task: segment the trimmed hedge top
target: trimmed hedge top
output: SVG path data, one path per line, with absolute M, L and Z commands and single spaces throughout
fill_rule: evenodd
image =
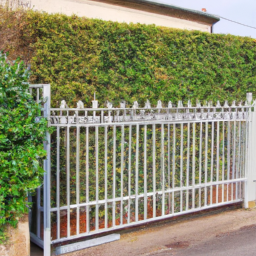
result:
M 129 24 L 67 16 L 58 14 L 54 15 L 30 11 L 22 13 L 22 25 L 20 26 L 19 37 L 24 47 L 32 47 L 32 56 L 33 83 L 51 83 L 52 89 L 52 107 L 58 107 L 62 99 L 66 100 L 69 105 L 75 107 L 77 101 L 82 100 L 89 108 L 95 91 L 101 107 L 107 99 L 117 105 L 123 98 L 130 104 L 136 100 L 142 105 L 148 98 L 154 105 L 160 98 L 163 102 L 183 100 L 221 100 L 245 100 L 246 91 L 256 93 L 256 53 L 255 40 L 250 38 L 228 35 L 210 34 L 197 31 L 189 31 L 158 27 L 153 25 Z M 19 18 L 14 12 L 12 24 Z M 4 29 L 0 22 L 0 31 Z

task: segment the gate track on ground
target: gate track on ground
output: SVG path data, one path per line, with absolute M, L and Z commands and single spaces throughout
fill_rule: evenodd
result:
M 114 256 L 137 255 L 148 256 L 159 255 L 175 255 L 183 250 L 186 250 L 206 243 L 214 238 L 230 232 L 237 231 L 241 228 L 256 224 L 256 209 L 247 210 L 243 209 L 237 209 L 235 210 L 220 212 L 214 215 L 198 216 L 197 218 L 179 219 L 174 222 L 167 222 L 156 225 L 152 225 L 143 228 L 141 227 L 134 231 L 121 234 L 121 239 L 118 241 L 66 254 L 68 256 L 80 256 L 84 255 L 89 256 Z

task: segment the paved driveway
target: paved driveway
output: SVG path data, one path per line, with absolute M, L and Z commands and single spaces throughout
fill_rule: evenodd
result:
M 238 209 L 236 210 L 228 211 L 208 216 L 202 216 L 185 220 L 180 220 L 155 226 L 151 226 L 140 229 L 138 231 L 122 234 L 120 240 L 115 242 L 110 243 L 67 254 L 67 256 L 122 256 L 131 255 L 154 256 L 176 255 L 181 256 L 190 255 L 188 256 L 215 255 L 256 255 L 256 209 L 248 210 Z M 31 256 L 42 256 L 39 254 L 31 253 Z
M 251 256 L 256 255 L 256 224 L 252 225 L 243 227 L 236 231 L 224 233 L 205 241 L 203 240 L 197 244 L 193 246 L 187 247 L 185 243 L 185 248 L 182 248 L 182 244 L 174 244 L 170 246 L 169 250 L 165 250 L 150 254 L 152 256 L 167 256 L 171 255 L 182 256 L 206 256 L 204 255 L 211 256 L 216 256 L 214 255 L 223 256 L 234 256 L 238 255 L 245 256 Z

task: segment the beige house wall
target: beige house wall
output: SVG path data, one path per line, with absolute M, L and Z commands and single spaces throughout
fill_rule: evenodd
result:
M 192 30 L 198 30 L 206 32 L 211 32 L 211 26 L 202 24 L 195 22 L 172 17 L 145 12 L 112 5 L 109 4 L 99 3 L 87 0 L 30 0 L 33 8 L 36 10 L 44 11 L 50 13 L 61 13 L 69 15 L 76 14 L 76 15 L 91 18 L 121 22 L 130 23 L 154 24 L 160 26 L 170 27 L 174 28 Z

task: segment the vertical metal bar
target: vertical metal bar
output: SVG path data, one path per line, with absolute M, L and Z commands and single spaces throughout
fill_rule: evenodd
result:
M 116 203 L 115 200 L 116 184 L 116 125 L 114 125 L 113 128 L 113 197 L 112 214 L 112 226 L 115 227 L 115 207 Z
M 128 202 L 128 225 L 130 222 L 130 218 L 131 214 L 130 213 L 131 209 L 130 205 L 131 207 L 131 149 L 132 145 L 131 147 L 132 141 L 132 125 L 129 125 L 129 151 L 128 155 L 129 153 L 128 168 L 128 176 L 129 174 L 128 181 L 128 193 L 129 197 Z
M 213 188 L 212 184 L 213 180 L 213 169 L 214 153 L 214 128 L 215 124 L 213 120 L 211 128 L 212 130 L 211 145 L 211 179 L 210 194 L 210 203 L 212 206 L 212 200 L 213 194 L 212 192 Z
M 244 122 L 241 121 L 241 154 L 240 152 L 241 156 L 240 169 L 240 178 L 241 178 L 245 177 L 243 176 L 244 168 L 244 160 L 245 162 L 244 155 L 244 131 L 245 127 L 244 126 Z M 241 199 L 243 196 L 243 192 L 241 187 Z M 241 185 L 242 187 L 242 184 L 244 183 L 242 182 L 241 181 Z
M 87 203 L 86 210 L 86 233 L 88 234 L 90 231 L 90 225 L 89 212 L 90 208 L 89 203 L 90 200 L 89 195 L 89 127 L 86 127 L 86 205 Z
M 124 163 L 124 125 L 122 125 L 121 128 L 121 204 L 120 208 L 121 208 L 120 213 L 121 217 L 120 215 L 120 225 L 123 225 L 123 179 Z
M 247 173 L 246 174 L 246 169 L 247 163 L 246 165 L 247 159 L 247 122 L 243 122 L 243 159 L 242 172 L 242 176 L 243 178 L 246 177 Z M 245 191 L 247 184 L 246 182 L 243 182 L 243 191 L 242 191 L 244 199 L 244 206 L 246 205 L 245 202 L 245 201 L 248 197 L 246 196 L 249 196 L 245 194 Z
M 57 184 L 56 182 L 57 188 L 57 199 L 56 197 L 57 205 L 57 239 L 60 239 L 60 127 L 57 127 Z
M 138 214 L 139 216 L 138 207 L 138 183 L 139 167 L 139 126 L 137 123 L 136 128 L 136 172 L 135 176 L 136 179 L 135 184 L 136 182 L 135 187 L 135 194 L 136 192 L 135 198 L 136 196 L 135 201 L 136 199 L 135 204 L 135 218 L 137 223 L 138 221 Z
M 195 207 L 195 131 L 196 129 L 195 125 L 196 125 L 194 121 L 193 126 L 193 153 L 192 168 L 192 184 L 193 188 L 192 195 L 192 209 L 196 208 Z
M 252 131 L 252 109 L 250 108 L 246 110 L 246 147 L 245 145 L 246 150 L 245 155 L 246 153 L 245 172 L 245 177 L 248 178 L 250 174 L 251 170 L 251 151 L 252 143 L 249 142 L 249 139 L 251 139 Z M 249 185 L 247 180 L 245 181 L 244 182 L 244 207 L 247 208 L 248 208 L 249 196 Z M 255 108 L 254 111 L 255 113 Z
M 155 145 L 156 139 L 155 129 L 156 127 L 154 123 L 153 125 L 153 216 L 155 219 L 156 215 L 156 149 Z
M 227 154 L 227 179 L 229 182 L 230 178 L 230 148 L 231 144 L 230 133 L 230 121 L 228 121 L 228 135 L 227 142 L 228 140 L 227 145 L 228 145 Z M 229 188 L 231 184 L 232 183 L 228 183 L 227 192 L 227 201 L 229 201 Z
M 188 128 L 187 135 L 187 162 L 186 179 L 186 185 L 188 189 L 189 186 L 189 176 L 190 160 L 190 123 L 188 123 L 187 130 Z M 189 206 L 189 191 L 187 188 L 186 193 L 186 210 L 188 210 Z
M 108 134 L 107 132 L 108 128 L 109 127 L 105 126 L 105 132 L 104 136 L 105 146 L 105 228 L 109 227 L 108 226 L 108 203 L 107 205 L 108 197 L 108 169 L 107 165 L 108 155 Z
M 175 159 L 176 149 L 176 124 L 173 124 L 173 157 L 172 155 L 173 159 L 172 161 L 173 161 L 172 178 L 172 188 L 174 189 L 175 187 L 175 173 L 176 163 Z M 172 214 L 174 214 L 174 191 L 172 193 Z
M 249 167 L 249 159 L 250 155 L 248 151 L 249 149 L 249 127 L 250 121 L 249 123 L 249 119 L 247 116 L 247 120 L 245 126 L 245 164 L 244 169 L 245 167 L 244 173 L 244 177 L 248 177 Z M 244 189 L 248 189 L 248 182 L 245 182 L 245 185 Z M 248 199 L 248 195 L 246 192 L 245 196 L 245 200 Z M 249 114 L 248 112 L 247 114 Z
M 224 178 L 225 166 L 225 123 L 223 120 L 223 129 L 222 127 L 223 131 L 222 129 L 223 136 L 222 151 L 222 181 L 224 181 L 225 177 Z M 222 187 L 222 204 L 224 201 L 224 191 L 225 185 L 223 182 Z
M 236 163 L 236 121 L 234 121 L 234 125 L 233 138 L 233 152 L 232 157 L 233 157 L 232 161 L 233 159 L 232 168 L 232 179 L 236 178 L 235 177 Z M 232 182 L 232 188 L 231 186 L 232 194 L 231 199 L 233 202 L 234 198 L 234 185 Z M 236 189 L 237 191 L 237 182 L 235 187 Z
M 180 193 L 180 212 L 182 212 L 183 208 L 183 190 L 181 189 L 183 185 L 183 122 L 181 125 L 181 140 L 180 144 L 181 142 L 180 149 L 180 190 L 181 188 Z
M 37 202 L 36 215 L 37 231 L 37 237 L 41 238 L 41 187 L 40 187 L 36 189 L 36 196 Z M 29 88 L 29 91 L 32 97 L 32 88 Z
M 66 157 L 67 174 L 66 176 L 67 182 L 67 189 L 66 187 L 67 195 L 67 237 L 70 237 L 70 128 L 68 124 L 67 127 L 67 140 Z
M 207 190 L 208 176 L 207 178 L 208 174 L 208 120 L 205 125 L 206 126 L 205 129 L 205 183 L 204 181 L 205 185 L 205 189 L 204 194 L 205 197 L 204 202 L 206 207 L 207 204 L 207 198 L 208 200 L 207 194 Z
M 144 220 L 148 219 L 147 218 L 147 125 L 144 125 Z
M 95 149 L 96 167 L 96 208 L 95 225 L 95 230 L 98 231 L 99 227 L 99 158 L 99 147 L 98 143 L 99 137 L 99 128 L 97 125 L 95 128 Z
M 241 122 L 241 138 L 242 136 L 241 141 L 241 167 L 240 165 L 241 170 L 240 177 L 243 178 L 244 178 L 244 172 L 245 156 L 245 149 L 244 151 L 245 145 L 245 135 L 244 137 L 245 131 L 245 127 L 244 122 Z M 243 193 L 242 191 L 241 189 L 241 193 Z M 243 184 L 243 183 L 244 182 L 240 183 Z M 243 196 L 243 194 L 240 195 Z
M 164 164 L 164 124 L 162 124 L 161 127 L 161 166 L 162 172 L 161 176 L 162 182 L 162 216 L 166 215 L 165 214 L 165 178 L 164 171 L 165 173 Z
M 241 178 L 245 177 L 243 176 L 244 164 L 244 124 L 241 120 L 241 135 L 240 133 L 241 139 L 241 146 L 240 159 L 241 157 L 240 164 L 240 178 Z M 241 199 L 243 196 L 243 192 L 241 187 Z M 244 183 L 242 182 L 241 181 L 241 185 L 242 187 L 242 184 Z
M 36 101 L 38 103 L 39 103 L 40 95 L 40 88 L 37 88 Z
M 170 185 L 170 177 L 171 179 L 170 174 L 171 165 L 170 156 L 171 158 L 170 153 L 170 124 L 168 124 L 167 132 L 168 142 L 167 141 L 168 145 L 167 147 L 168 155 L 167 153 L 168 159 L 167 158 L 168 166 L 168 188 L 169 190 L 171 186 Z M 168 197 L 168 213 L 170 213 L 171 203 L 171 196 L 169 192 Z M 168 112 L 168 116 L 169 118 L 169 114 Z
M 240 173 L 241 167 L 241 121 L 239 121 L 239 127 L 238 136 L 239 140 L 238 145 L 238 157 L 237 172 L 236 178 L 241 178 L 241 171 Z M 239 198 L 241 198 L 241 182 L 239 182 Z M 238 199 L 238 188 L 236 191 L 236 199 Z
M 201 191 L 202 175 L 202 122 L 200 122 L 200 131 L 199 146 L 199 182 L 200 186 L 199 191 L 199 206 L 201 209 L 201 199 L 202 201 L 201 195 L 202 191 Z
M 219 180 L 219 128 L 220 130 L 219 126 L 220 122 L 218 120 L 217 123 L 217 153 L 216 151 L 217 155 L 216 157 L 217 159 L 216 174 L 217 177 L 216 178 L 217 183 Z M 216 205 L 218 202 L 218 191 L 219 185 L 217 185 L 216 188 Z
M 243 141 L 243 149 L 242 153 L 243 157 L 242 166 L 242 174 L 241 172 L 242 178 L 246 177 L 246 173 L 245 169 L 246 167 L 247 147 L 247 122 L 243 122 L 242 124 L 243 124 L 242 132 L 243 136 L 242 135 Z M 246 182 L 243 182 L 243 190 L 241 191 L 242 195 L 244 198 L 244 208 L 246 205 L 245 200 L 248 198 L 246 194 L 245 195 L 245 191 L 247 184 Z
M 79 234 L 80 226 L 80 209 L 79 205 L 80 201 L 80 165 L 80 128 L 81 127 L 77 126 L 77 130 L 76 147 L 76 202 L 77 206 L 76 221 L 76 231 L 77 235 Z
M 50 177 L 51 175 L 51 138 L 49 133 L 47 131 L 46 136 L 46 141 L 44 144 L 44 149 L 46 150 L 47 154 L 47 158 L 44 162 L 44 168 L 45 172 L 44 177 L 44 256 L 50 256 L 51 254 L 51 215 L 50 211 L 51 205 L 50 206 L 51 189 L 51 185 L 50 187 L 51 181 Z M 44 97 L 48 99 L 44 105 L 44 115 L 48 120 L 48 124 L 50 125 L 49 119 L 50 115 L 50 111 L 51 95 L 50 85 L 48 84 L 49 85 L 44 85 L 43 89 L 43 93 Z

